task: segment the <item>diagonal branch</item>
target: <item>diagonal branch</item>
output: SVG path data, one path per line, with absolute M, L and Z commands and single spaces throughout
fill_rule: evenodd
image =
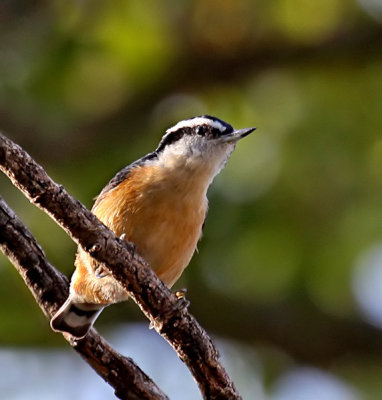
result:
M 11 260 L 29 288 L 45 315 L 49 318 L 55 313 L 67 297 L 69 288 L 68 279 L 51 265 L 47 260 L 43 251 L 27 228 L 7 205 L 0 196 L 0 247 L 6 256 Z M 148 376 L 147 377 L 132 360 L 117 353 L 93 328 L 85 339 L 77 343 L 71 343 L 76 351 L 86 360 L 99 375 L 115 389 L 115 395 L 121 399 L 145 399 L 149 400 L 160 399 L 167 399 L 167 397 Z M 69 337 L 65 338 L 70 342 Z
M 51 216 L 68 234 L 76 242 L 106 268 L 123 286 L 151 322 L 152 326 L 166 339 L 189 368 L 205 398 L 212 399 L 237 399 L 241 398 L 220 362 L 216 348 L 206 333 L 195 319 L 163 283 L 141 257 L 134 252 L 134 247 L 118 238 L 77 200 L 68 194 L 63 187 L 55 183 L 33 159 L 17 145 L 0 134 L 0 168 L 31 201 Z

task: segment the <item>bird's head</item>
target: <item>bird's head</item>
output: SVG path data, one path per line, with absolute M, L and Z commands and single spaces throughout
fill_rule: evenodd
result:
M 180 165 L 197 169 L 204 168 L 211 171 L 213 177 L 223 168 L 238 141 L 255 130 L 255 128 L 248 128 L 236 130 L 229 124 L 215 117 L 204 115 L 181 121 L 171 128 L 168 129 L 162 138 L 156 151 L 160 160 L 165 164 L 169 162 L 173 163 L 174 159 Z

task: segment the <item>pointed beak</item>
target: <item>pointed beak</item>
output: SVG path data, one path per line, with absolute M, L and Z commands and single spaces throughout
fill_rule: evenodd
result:
M 236 142 L 241 139 L 248 135 L 256 129 L 257 128 L 253 127 L 251 128 L 247 128 L 236 130 L 231 133 L 221 136 L 222 141 L 227 142 Z

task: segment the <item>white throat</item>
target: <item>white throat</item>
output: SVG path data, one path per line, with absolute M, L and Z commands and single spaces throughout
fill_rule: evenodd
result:
M 181 177 L 186 180 L 191 178 L 207 188 L 214 178 L 222 169 L 226 163 L 235 146 L 233 143 L 216 143 L 213 139 L 209 141 L 205 138 L 196 135 L 192 136 L 187 135 L 180 139 L 176 142 L 168 146 L 159 154 L 157 162 L 162 167 L 168 170 L 169 174 Z

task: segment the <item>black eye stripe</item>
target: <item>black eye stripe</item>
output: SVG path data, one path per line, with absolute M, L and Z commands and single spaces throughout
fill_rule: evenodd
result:
M 163 136 L 156 150 L 156 154 L 160 152 L 168 146 L 173 144 L 178 141 L 184 136 L 188 136 L 197 135 L 208 138 L 215 138 L 229 133 L 233 131 L 232 126 L 223 121 L 213 117 L 207 115 L 203 116 L 195 117 L 188 120 L 182 121 L 172 128 L 168 130 L 167 134 Z M 193 120 L 200 118 L 200 124 L 193 124 Z
M 196 128 L 196 133 L 199 135 L 204 136 L 210 131 L 210 127 L 206 125 L 201 125 Z
M 220 129 L 207 125 L 202 125 L 197 127 L 196 126 L 195 132 L 196 130 L 196 134 L 203 136 L 211 136 L 215 138 L 220 136 L 231 132 L 233 130 L 228 128 L 222 131 Z
M 156 151 L 158 152 L 162 151 L 165 147 L 172 144 L 179 140 L 186 134 L 187 134 L 186 129 L 183 128 L 172 132 L 163 137 Z
M 216 128 L 213 128 L 212 131 L 212 135 L 213 137 L 217 137 L 223 135 L 223 134 L 227 133 L 227 130 L 223 131 L 223 132 Z

